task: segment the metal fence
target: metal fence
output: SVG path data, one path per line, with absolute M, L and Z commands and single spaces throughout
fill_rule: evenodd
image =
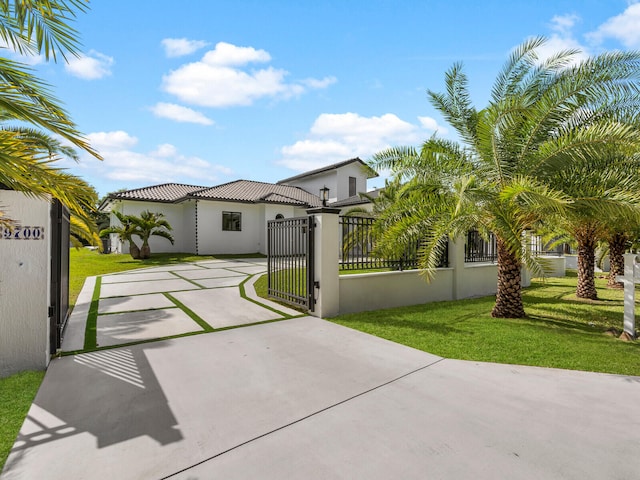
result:
M 396 270 L 415 269 L 419 267 L 418 254 L 422 242 L 417 242 L 409 247 L 399 258 L 384 258 L 374 254 L 375 241 L 372 232 L 375 219 L 365 217 L 341 216 L 339 220 L 340 234 L 340 270 L 360 270 L 389 269 Z M 448 267 L 448 240 L 444 238 L 444 249 L 438 267 Z
M 268 295 L 273 298 L 310 311 L 314 310 L 313 259 L 314 243 L 314 216 L 269 221 L 267 229 L 268 277 Z
M 565 244 L 560 244 L 552 248 L 552 242 L 545 242 L 541 236 L 535 235 L 530 235 L 528 245 L 533 256 L 540 256 L 544 255 L 551 256 L 563 256 L 565 251 Z
M 495 235 L 492 232 L 486 240 L 477 230 L 472 230 L 467 233 L 467 236 L 465 246 L 465 262 L 469 263 L 486 262 L 497 262 L 497 243 Z

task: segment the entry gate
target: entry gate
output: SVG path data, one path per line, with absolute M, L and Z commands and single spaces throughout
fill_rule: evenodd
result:
M 315 304 L 314 289 L 314 231 L 315 221 L 313 216 L 271 220 L 267 226 L 268 282 L 268 296 L 275 299 L 312 312 Z
M 70 217 L 69 210 L 57 200 L 53 201 L 51 209 L 51 285 L 50 293 L 52 303 L 49 308 L 50 326 L 50 351 L 53 355 L 60 347 L 69 312 L 69 287 Z

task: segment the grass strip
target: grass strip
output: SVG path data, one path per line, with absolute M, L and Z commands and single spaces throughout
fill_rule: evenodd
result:
M 187 315 L 202 328 L 206 332 L 210 332 L 214 331 L 214 328 L 206 322 L 194 312 L 185 305 L 170 294 L 165 292 L 164 295 Z
M 85 330 L 84 343 L 84 350 L 95 349 L 97 345 L 97 322 L 99 302 L 99 298 L 102 278 L 98 276 L 95 284 L 92 299 L 87 318 Z
M 24 420 L 33 401 L 44 376 L 45 371 L 27 371 L 13 375 L 9 377 L 0 379 L 0 472 L 4 465 Z
M 261 307 L 283 316 L 284 318 L 288 319 L 293 318 L 297 318 L 303 316 L 307 315 L 301 311 L 300 315 L 293 316 L 286 313 L 278 310 L 270 306 L 264 304 L 246 295 L 245 284 L 256 275 L 251 275 L 242 281 L 239 285 L 240 294 L 242 298 L 255 304 Z M 265 274 L 256 281 L 256 285 L 263 277 L 266 278 Z M 263 297 L 257 291 L 254 283 L 254 288 L 259 297 Z M 294 307 L 288 307 L 294 309 Z

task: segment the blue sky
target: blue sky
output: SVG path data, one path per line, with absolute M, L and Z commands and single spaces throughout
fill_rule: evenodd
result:
M 38 75 L 48 81 L 81 130 L 105 159 L 101 162 L 84 154 L 79 164 L 63 162 L 70 171 L 88 180 L 101 194 L 171 181 L 206 186 L 242 179 L 273 182 L 304 171 L 358 156 L 366 160 L 375 152 L 390 145 L 416 145 L 437 130 L 439 135 L 454 138 L 452 132 L 428 102 L 426 90 L 443 91 L 444 73 L 454 62 L 463 61 L 476 107 L 483 108 L 495 76 L 512 48 L 531 36 L 542 35 L 550 39 L 543 55 L 564 48 L 581 48 L 585 55 L 611 50 L 640 49 L 640 3 L 623 0 L 453 1 L 390 1 L 386 0 L 312 1 L 236 1 L 194 0 L 190 2 L 95 0 L 87 14 L 80 14 L 75 25 L 81 35 L 84 56 L 70 63 L 46 64 L 30 59 Z M 369 186 L 383 186 L 380 178 Z

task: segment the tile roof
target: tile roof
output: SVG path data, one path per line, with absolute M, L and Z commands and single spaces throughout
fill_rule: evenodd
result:
M 232 201 L 250 203 L 265 203 L 284 204 L 313 207 L 322 205 L 319 197 L 308 192 L 298 187 L 245 180 L 236 181 L 201 190 L 188 194 L 189 198 L 225 201 Z
M 197 191 L 207 189 L 207 187 L 173 183 L 164 184 L 146 187 L 125 191 L 113 193 L 109 195 L 109 199 L 120 200 L 132 200 L 151 201 L 167 203 L 171 203 L 178 202 L 184 199 L 190 194 Z
M 339 168 L 346 165 L 353 163 L 358 162 L 368 170 L 367 178 L 373 178 L 378 176 L 378 173 L 376 172 L 364 162 L 360 158 L 356 157 L 348 160 L 336 163 L 314 170 L 310 171 L 294 176 L 278 181 L 277 184 L 285 184 L 292 181 L 297 180 L 315 175 Z
M 362 197 L 358 195 L 355 195 L 339 201 L 333 202 L 328 204 L 328 207 L 336 208 L 340 207 L 351 206 L 366 204 L 372 203 L 369 199 Z

